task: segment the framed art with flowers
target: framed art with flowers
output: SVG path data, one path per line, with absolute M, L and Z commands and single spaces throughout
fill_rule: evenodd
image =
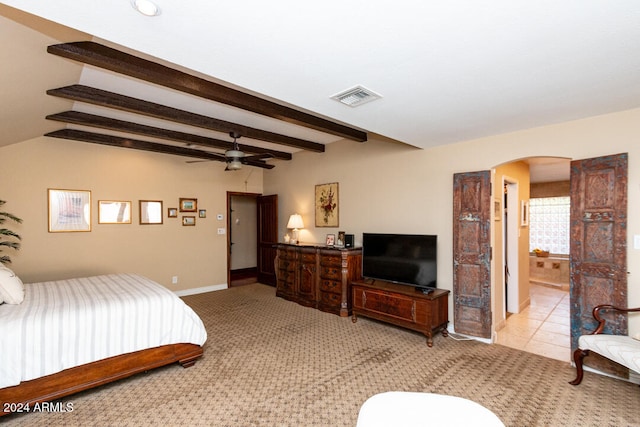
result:
M 328 183 L 328 184 L 315 185 L 315 223 L 316 227 L 339 227 L 339 208 L 338 183 Z

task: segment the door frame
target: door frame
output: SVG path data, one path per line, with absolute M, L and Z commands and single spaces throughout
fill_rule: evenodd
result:
M 519 231 L 520 226 L 519 222 L 520 208 L 518 203 L 520 199 L 519 184 L 518 180 L 506 176 L 502 176 L 502 188 L 507 187 L 506 197 L 508 201 L 503 212 L 503 256 L 502 263 L 503 267 L 508 266 L 510 280 L 507 279 L 507 284 L 503 318 L 506 318 L 506 312 L 514 313 L 519 313 L 521 308 L 520 306 L 519 243 Z M 508 265 L 504 263 L 508 260 Z

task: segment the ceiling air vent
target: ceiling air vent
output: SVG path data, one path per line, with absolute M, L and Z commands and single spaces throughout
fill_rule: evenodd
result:
M 356 107 L 375 100 L 380 98 L 382 96 L 362 86 L 359 85 L 332 96 L 331 98 L 351 107 Z

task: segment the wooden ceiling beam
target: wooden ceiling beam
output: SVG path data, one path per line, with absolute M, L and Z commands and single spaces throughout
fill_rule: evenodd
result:
M 116 147 L 154 152 L 201 159 L 206 160 L 226 162 L 224 155 L 187 148 L 149 142 L 122 137 L 102 134 L 72 129 L 64 129 L 50 132 L 44 135 L 46 136 L 56 138 L 85 142 Z M 259 160 L 247 161 L 247 164 L 267 169 L 271 169 L 275 166 Z
M 46 119 L 67 123 L 117 131 L 122 132 L 163 139 L 186 144 L 228 150 L 233 148 L 233 143 L 226 141 L 183 132 L 170 130 L 106 117 L 77 111 L 66 111 L 61 113 L 53 114 L 46 116 Z M 290 153 L 242 144 L 238 144 L 241 151 L 254 154 L 269 154 L 274 158 L 284 160 L 292 160 L 292 155 Z
M 367 133 L 356 129 L 254 96 L 139 57 L 90 41 L 77 42 L 52 45 L 46 49 L 49 53 L 95 66 L 204 98 L 301 126 L 360 142 L 367 141 Z
M 127 96 L 103 90 L 82 85 L 73 85 L 60 88 L 47 90 L 47 94 L 54 96 L 135 113 L 184 124 L 226 133 L 234 132 L 245 137 L 316 152 L 325 152 L 325 146 L 318 143 L 258 129 L 206 116 Z

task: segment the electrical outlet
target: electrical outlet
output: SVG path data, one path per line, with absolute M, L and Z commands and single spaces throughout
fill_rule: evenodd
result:
M 178 282 L 178 276 L 173 276 L 172 279 L 172 284 L 177 284 Z
M 225 228 L 219 228 L 218 227 L 217 232 L 219 235 L 224 235 L 226 232 Z

